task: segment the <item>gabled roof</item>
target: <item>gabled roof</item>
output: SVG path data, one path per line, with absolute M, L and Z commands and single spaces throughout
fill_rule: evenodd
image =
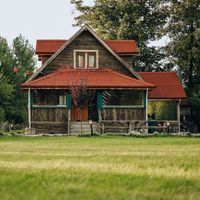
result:
M 36 54 L 41 55 L 39 54 L 44 55 L 50 54 L 51 55 L 56 52 L 59 48 L 67 42 L 67 40 L 37 40 L 36 43 Z
M 179 78 L 175 72 L 138 72 L 139 75 L 146 81 L 156 86 L 156 88 L 149 92 L 149 98 L 152 99 L 182 99 L 187 98 L 186 94 L 182 85 L 179 79 Z
M 127 55 L 127 54 L 131 55 L 138 54 L 139 52 L 139 50 L 135 41 L 136 40 L 105 40 L 105 42 L 112 50 L 118 54 Z
M 115 53 L 101 38 L 97 36 L 95 32 L 86 24 L 85 26 L 84 26 L 78 31 L 57 50 L 42 66 L 42 67 L 37 70 L 28 80 L 28 81 L 32 80 L 37 77 L 37 75 L 45 69 L 61 52 L 70 44 L 84 31 L 89 31 L 102 45 L 125 67 L 134 75 L 139 79 L 143 79 L 131 68 L 133 67 L 130 66 Z
M 135 79 L 117 72 L 110 69 L 97 69 L 91 70 L 85 69 L 79 70 L 81 69 L 63 69 L 65 70 L 58 71 L 52 74 L 48 75 L 45 76 L 32 81 L 27 82 L 21 85 L 23 89 L 28 88 L 69 88 L 71 84 L 72 85 L 78 85 L 80 84 L 80 80 L 84 77 L 86 84 L 88 88 L 96 88 L 100 89 L 111 88 L 122 88 L 126 89 L 143 88 L 153 88 L 154 86 L 142 80 Z
M 139 49 L 138 49 L 135 41 L 133 40 L 104 40 L 104 41 L 115 53 L 125 55 L 132 55 L 137 54 L 139 53 Z M 50 40 L 37 40 L 36 45 L 36 53 L 38 56 L 47 55 L 51 55 L 57 51 L 63 44 L 67 42 L 67 40 L 54 40 L 48 39 Z

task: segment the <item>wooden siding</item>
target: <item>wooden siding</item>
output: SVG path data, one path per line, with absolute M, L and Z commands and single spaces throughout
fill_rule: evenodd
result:
M 130 76 L 134 76 L 130 71 L 117 60 L 116 59 L 109 51 L 105 49 L 96 38 L 94 38 L 89 31 L 85 31 L 82 33 L 67 47 L 43 70 L 43 72 L 40 76 L 46 75 L 55 71 L 59 69 L 66 68 L 66 64 L 73 68 L 74 66 L 74 50 L 98 50 L 99 52 L 99 68 L 106 68 L 115 70 L 119 72 Z
M 144 108 L 103 108 L 101 114 L 102 112 L 102 120 L 111 120 L 115 121 L 120 120 L 128 121 L 135 120 L 145 120 L 145 112 Z
M 32 108 L 31 117 L 32 121 L 49 122 L 67 122 L 68 115 L 67 114 L 67 109 L 65 108 Z
M 32 128 L 35 129 L 36 134 L 43 134 L 41 133 L 46 134 L 67 134 L 68 132 L 68 123 L 62 122 L 41 122 L 35 121 L 33 122 L 32 123 Z
M 121 60 L 122 59 L 131 66 L 133 66 L 133 57 L 135 56 L 131 55 L 120 55 Z

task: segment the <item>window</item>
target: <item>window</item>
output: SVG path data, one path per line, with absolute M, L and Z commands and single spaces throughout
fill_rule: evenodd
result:
M 96 68 L 96 54 L 94 53 L 88 53 L 88 68 Z
M 142 91 L 132 90 L 134 91 L 118 90 L 108 90 L 103 92 L 103 105 L 106 106 L 144 106 L 144 92 Z
M 74 68 L 81 69 L 86 68 L 93 69 L 98 68 L 98 50 L 74 50 Z
M 79 68 L 85 68 L 85 57 L 84 53 L 77 53 L 76 56 L 77 63 L 76 67 Z
M 148 102 L 148 113 L 150 117 L 151 118 L 155 118 L 157 120 L 172 120 L 176 121 L 177 119 L 177 105 L 176 101 L 152 101 Z
M 59 95 L 59 105 L 66 105 L 66 95 Z

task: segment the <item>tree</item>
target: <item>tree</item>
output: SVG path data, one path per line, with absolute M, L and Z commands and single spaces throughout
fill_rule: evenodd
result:
M 84 75 L 83 72 L 73 71 L 75 70 L 68 69 L 69 77 L 70 77 L 69 90 L 71 94 L 72 98 L 73 105 L 80 110 L 79 114 L 80 114 L 81 130 L 81 135 L 82 133 L 82 129 L 83 109 L 86 104 L 89 104 L 88 100 L 92 101 L 94 99 L 95 95 L 94 96 L 94 91 L 89 89 L 88 86 L 88 71 L 84 72 Z
M 165 12 L 169 13 L 168 19 L 165 25 L 164 30 L 164 34 L 168 34 L 169 38 L 170 38 L 170 42 L 166 49 L 167 49 L 169 55 L 173 56 L 176 64 L 181 67 L 184 73 L 184 81 L 186 85 L 188 93 L 190 94 L 199 87 L 200 83 L 200 67 L 199 69 L 200 61 L 200 12 L 199 14 L 200 6 L 200 0 L 170 0 L 165 6 Z
M 164 48 L 163 47 L 157 48 L 159 47 L 150 47 L 146 46 L 140 49 L 140 56 L 133 57 L 134 69 L 137 71 L 159 71 L 167 71 L 172 70 L 174 66 L 171 60 L 167 59 L 166 56 L 166 52 Z
M 15 104 L 15 109 L 14 117 L 16 122 L 21 123 L 26 122 L 27 118 L 27 94 L 21 90 L 21 86 L 20 88 L 21 83 L 25 82 L 33 72 L 36 64 L 35 53 L 34 48 L 30 45 L 29 41 L 25 39 L 22 35 L 17 36 L 13 41 L 12 50 L 14 57 L 15 67 L 17 68 L 17 72 L 15 74 L 15 78 L 12 80 L 16 82 L 12 84 L 16 85 L 15 86 L 13 102 L 14 106 Z
M 9 109 L 9 103 L 12 98 L 13 93 L 13 89 L 12 85 L 11 85 L 7 83 L 7 79 L 5 75 L 1 72 L 0 73 L 0 123 L 4 121 L 5 121 L 6 116 Z
M 0 83 L 7 85 L 7 90 L 12 85 L 12 98 L 9 99 L 9 101 L 4 99 L 7 105 L 0 103 L 5 112 L 5 120 L 16 123 L 22 123 L 26 122 L 27 108 L 27 98 L 25 92 L 21 91 L 20 84 L 27 80 L 28 77 L 30 76 L 34 69 L 36 62 L 34 55 L 34 49 L 24 37 L 21 35 L 14 39 L 11 47 L 9 47 L 7 40 L 4 38 L 0 37 L 0 60 L 1 66 L 0 64 L 1 70 L 0 69 L 1 75 L 6 77 L 6 81 L 4 80 Z
M 200 131 L 199 109 L 200 109 L 199 95 L 200 87 L 200 25 L 200 0 L 168 0 L 164 7 L 165 12 L 168 13 L 168 18 L 165 25 L 163 29 L 163 33 L 168 35 L 170 42 L 166 48 L 168 55 L 172 57 L 175 63 L 178 67 L 182 69 L 183 73 L 183 79 L 188 95 L 189 100 L 191 101 L 192 109 L 192 120 L 197 122 Z
M 87 23 L 96 30 L 97 34 L 101 36 L 104 39 L 132 39 L 136 40 L 140 49 L 140 56 L 137 56 L 135 59 L 136 66 L 144 71 L 157 70 L 156 65 L 157 67 L 158 58 L 162 60 L 165 56 L 162 52 L 161 54 L 157 48 L 149 48 L 148 45 L 149 41 L 154 40 L 159 35 L 160 29 L 165 22 L 166 14 L 165 12 L 161 12 L 162 7 L 159 5 L 164 1 L 160 0 L 147 0 L 143 1 L 139 0 L 96 0 L 93 6 L 83 6 L 84 0 L 71 0 L 71 3 L 74 4 L 77 10 L 81 14 L 75 17 L 76 22 L 75 25 L 80 26 Z M 154 64 L 154 70 L 150 67 Z

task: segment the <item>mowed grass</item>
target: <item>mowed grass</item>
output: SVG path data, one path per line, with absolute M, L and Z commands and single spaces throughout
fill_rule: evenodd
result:
M 79 200 L 83 199 L 100 200 L 119 200 L 146 199 L 150 200 L 163 199 L 176 200 L 174 199 L 196 200 L 200 199 L 200 139 L 196 138 L 166 137 L 143 138 L 103 136 L 105 137 L 0 137 L 0 199 L 5 200 L 27 200 L 66 199 Z

